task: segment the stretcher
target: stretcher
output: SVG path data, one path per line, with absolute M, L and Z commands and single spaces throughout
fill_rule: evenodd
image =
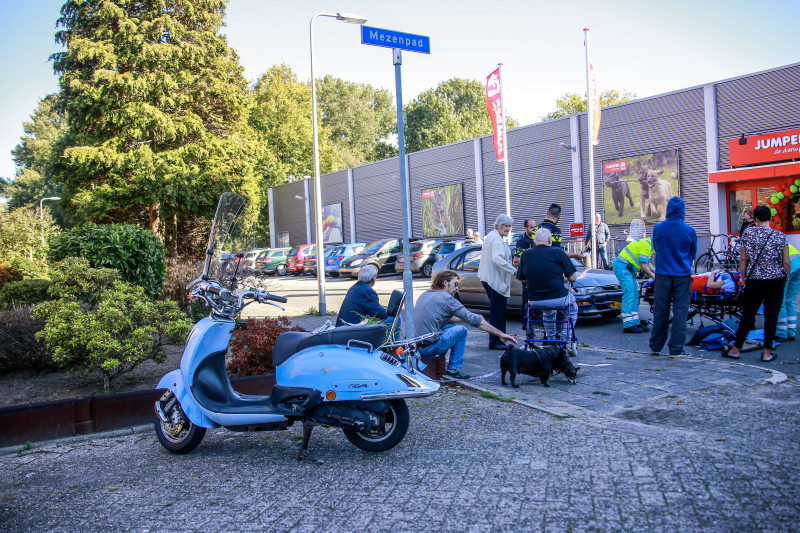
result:
M 704 318 L 718 325 L 730 317 L 741 319 L 742 311 L 741 304 L 737 302 L 737 295 L 741 287 L 741 277 L 740 272 L 728 272 L 734 278 L 735 290 L 727 290 L 721 289 L 704 291 L 696 290 L 691 291 L 690 309 L 688 317 L 689 323 L 693 325 L 694 318 L 698 316 L 700 327 L 704 327 Z M 652 313 L 654 305 L 654 280 L 650 279 L 640 286 L 640 296 L 642 300 L 649 304 Z

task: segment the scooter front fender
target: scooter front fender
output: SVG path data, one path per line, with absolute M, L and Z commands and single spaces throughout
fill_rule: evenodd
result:
M 158 389 L 169 389 L 175 394 L 185 414 L 192 423 L 200 427 L 209 428 L 218 428 L 220 426 L 205 415 L 184 383 L 181 370 L 177 369 L 163 376 L 158 385 Z

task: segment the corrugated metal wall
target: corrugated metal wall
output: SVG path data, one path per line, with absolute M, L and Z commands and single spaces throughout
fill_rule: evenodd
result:
M 800 65 L 793 65 L 788 67 L 717 84 L 717 109 L 720 165 L 721 169 L 729 168 L 729 157 L 728 140 L 740 137 L 742 133 L 749 135 L 756 135 L 800 127 Z
M 521 232 L 523 219 L 532 218 L 541 223 L 546 211 L 553 202 L 562 206 L 562 219 L 560 224 L 563 234 L 568 235 L 569 224 L 575 219 L 572 186 L 571 152 L 559 146 L 560 142 L 570 143 L 570 132 L 569 117 L 509 130 L 508 135 L 509 186 L 510 192 L 511 214 L 515 221 L 513 232 Z M 504 165 L 496 161 L 492 136 L 481 137 L 485 205 L 486 232 L 492 231 L 496 216 L 505 212 Z
M 276 235 L 283 232 L 289 232 L 290 244 L 292 246 L 306 243 L 306 225 L 305 204 L 303 200 L 296 199 L 295 196 L 305 196 L 303 180 L 299 180 L 293 183 L 288 183 L 273 189 L 274 199 L 274 218 L 276 226 Z
M 475 172 L 474 142 L 470 140 L 413 153 L 409 155 L 409 168 L 411 207 L 412 213 L 412 235 L 423 238 L 421 200 L 422 189 L 458 183 L 462 183 L 465 223 L 465 228 L 472 228 L 477 230 L 477 198 Z
M 349 199 L 347 169 L 336 172 L 322 175 L 322 205 L 337 203 L 342 203 L 343 228 L 342 229 L 345 242 L 353 242 L 350 233 L 350 222 Z M 316 222 L 314 204 L 314 180 L 310 178 L 309 185 L 311 196 L 311 216 L 312 240 L 316 239 L 315 234 Z
M 704 100 L 702 87 L 623 104 L 604 109 L 602 113 L 599 145 L 594 147 L 595 187 L 595 199 L 598 211 L 603 208 L 602 161 L 623 157 L 678 148 L 680 153 L 681 196 L 687 204 L 686 222 L 697 229 L 699 235 L 707 235 L 709 231 L 708 184 L 705 137 Z M 582 114 L 580 118 L 584 210 L 588 221 L 590 209 L 587 127 L 586 115 Z M 613 237 L 621 237 L 629 225 L 611 225 L 610 229 Z M 648 223 L 648 235 L 652 235 L 652 224 Z
M 360 242 L 370 242 L 387 237 L 402 236 L 402 214 L 400 188 L 400 181 L 392 176 L 400 176 L 399 158 L 395 157 L 386 160 L 357 167 L 353 169 L 354 190 L 355 195 L 356 239 Z

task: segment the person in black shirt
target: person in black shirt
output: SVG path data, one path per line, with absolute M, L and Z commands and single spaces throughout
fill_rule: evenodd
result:
M 516 243 L 512 262 L 514 266 L 518 266 L 523 252 L 534 246 L 533 237 L 534 229 L 535 225 L 533 219 L 525 219 L 523 225 L 525 233 Z M 527 312 L 526 314 L 528 300 L 526 282 L 522 280 L 521 311 L 521 321 L 523 330 L 527 330 Z M 516 275 L 519 280 L 519 268 Z
M 577 321 L 578 309 L 573 293 L 564 286 L 564 278 L 573 283 L 577 278 L 577 271 L 565 252 L 558 247 L 553 246 L 552 237 L 548 229 L 540 228 L 534 235 L 534 247 L 522 253 L 519 265 L 519 278 L 523 281 L 528 280 L 527 289 L 529 304 L 535 307 L 566 307 L 569 303 L 573 329 Z M 545 321 L 550 322 L 555 321 L 556 311 L 543 311 Z M 563 323 L 561 333 L 562 337 L 566 335 L 566 323 Z M 551 339 L 554 335 L 554 328 L 548 328 L 548 335 Z
M 754 218 L 753 217 L 753 213 L 752 209 L 748 208 L 743 213 L 743 219 L 739 233 L 740 239 L 744 234 L 745 230 L 749 227 L 755 224 Z
M 559 204 L 553 203 L 548 210 L 544 221 L 534 228 L 534 232 L 540 229 L 547 229 L 550 233 L 552 237 L 552 247 L 562 248 L 562 236 L 558 223 L 561 217 L 561 208 Z M 568 257 L 577 259 L 582 262 L 583 258 L 581 254 L 573 253 L 565 253 Z

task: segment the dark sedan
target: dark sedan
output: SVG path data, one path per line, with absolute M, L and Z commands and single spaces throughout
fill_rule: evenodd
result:
M 574 284 L 576 302 L 579 307 L 579 316 L 596 316 L 615 317 L 621 313 L 622 292 L 616 276 L 610 271 L 586 268 L 582 263 L 572 259 L 573 263 L 577 267 L 578 278 Z M 433 273 L 448 269 L 456 272 L 460 275 L 458 296 L 464 305 L 471 308 L 489 308 L 488 296 L 477 276 L 481 255 L 481 245 L 473 245 L 458 250 L 446 256 L 434 266 Z M 520 281 L 512 278 L 511 294 L 508 304 L 509 309 L 519 311 L 521 305 L 522 285 Z

